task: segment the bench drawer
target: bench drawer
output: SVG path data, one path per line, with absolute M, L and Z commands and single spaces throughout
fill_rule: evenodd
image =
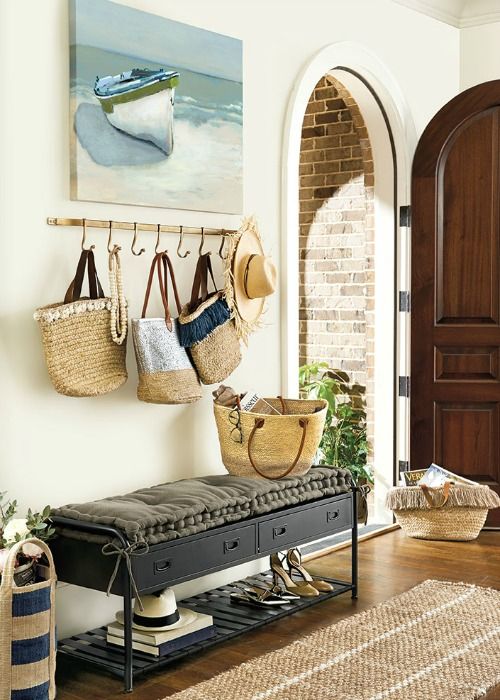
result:
M 197 573 L 201 576 L 205 571 L 228 567 L 243 559 L 254 556 L 257 551 L 255 524 L 238 528 L 229 532 L 204 536 L 189 542 L 170 544 L 142 556 L 133 559 L 134 573 L 138 587 L 143 589 L 174 582 L 180 578 L 185 578 L 192 574 Z
M 351 498 L 344 498 L 332 503 L 310 508 L 303 511 L 270 519 L 258 525 L 259 552 L 272 552 L 282 550 L 295 543 L 302 542 L 329 535 L 348 528 L 352 526 L 352 503 Z

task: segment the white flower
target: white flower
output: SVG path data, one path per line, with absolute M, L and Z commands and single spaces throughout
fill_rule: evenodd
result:
M 16 541 L 16 535 L 19 535 L 19 539 L 24 539 L 30 532 L 28 528 L 26 519 L 22 518 L 17 518 L 11 520 L 7 525 L 4 530 L 3 535 L 4 540 L 8 543 L 12 543 Z
M 7 549 L 1 549 L 0 552 L 0 574 L 2 573 L 5 567 L 9 554 L 9 550 Z
M 37 558 L 43 554 L 43 550 L 37 545 L 33 543 L 29 542 L 22 545 L 22 550 L 25 555 L 32 558 Z

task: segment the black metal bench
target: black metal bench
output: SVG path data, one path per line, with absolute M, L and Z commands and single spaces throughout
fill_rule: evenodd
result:
M 351 591 L 352 597 L 357 597 L 357 489 L 353 487 L 349 493 L 320 499 L 255 517 L 186 537 L 152 546 L 141 556 L 130 555 L 132 579 L 125 559 L 121 555 L 117 574 L 110 592 L 123 597 L 125 648 L 106 643 L 106 628 L 102 627 L 59 641 L 58 653 L 103 667 L 124 679 L 125 691 L 132 692 L 134 677 L 164 666 L 183 657 L 340 594 Z M 236 606 L 230 602 L 231 584 L 182 601 L 182 606 L 211 614 L 217 629 L 216 636 L 163 657 L 153 657 L 132 649 L 132 601 L 134 580 L 139 593 L 152 593 L 166 587 L 260 558 L 269 554 L 313 541 L 349 529 L 352 536 L 352 574 L 349 582 L 332 579 L 333 591 L 309 599 L 304 598 L 275 610 Z M 103 556 L 101 544 L 60 536 L 51 543 L 59 580 L 98 591 L 106 591 L 116 563 L 116 556 Z M 58 526 L 106 536 L 118 543 L 122 552 L 131 551 L 131 545 L 122 532 L 113 527 L 53 515 L 53 522 Z M 263 580 L 271 576 L 268 572 L 249 579 Z

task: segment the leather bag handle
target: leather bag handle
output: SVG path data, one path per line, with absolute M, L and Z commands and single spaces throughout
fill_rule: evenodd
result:
M 89 249 L 81 252 L 75 275 L 65 294 L 64 303 L 69 303 L 77 301 L 81 298 L 81 294 L 85 272 L 87 268 L 89 291 L 89 295 L 90 299 L 96 299 L 105 297 L 102 287 L 97 274 L 93 250 Z
M 174 297 L 178 314 L 180 314 L 182 309 L 174 272 L 173 265 L 171 260 L 167 253 L 163 253 L 162 257 L 163 263 L 165 282 L 165 289 L 167 302 L 168 304 L 168 297 L 167 280 L 168 278 L 167 267 L 170 274 L 170 280 L 174 295 Z
M 306 438 L 308 424 L 308 420 L 305 418 L 299 418 L 299 425 L 302 429 L 302 435 L 300 445 L 296 456 L 291 466 L 278 476 L 268 476 L 258 468 L 252 455 L 252 445 L 256 432 L 264 427 L 265 423 L 265 419 L 261 417 L 255 419 L 255 423 L 248 440 L 248 455 L 251 465 L 258 474 L 264 478 L 271 480 L 284 478 L 286 476 L 292 471 L 300 459 L 304 446 Z
M 167 328 L 171 331 L 173 326 L 168 304 L 162 272 L 162 258 L 164 253 L 160 252 L 155 255 L 151 264 L 146 290 L 144 302 L 142 311 L 141 318 L 145 318 L 149 301 L 155 269 L 156 268 L 159 284 L 161 298 L 165 314 L 165 321 Z
M 451 483 L 450 481 L 446 481 L 443 486 L 443 497 L 442 502 L 438 504 L 434 502 L 433 497 L 431 494 L 432 492 L 440 490 L 440 487 L 436 488 L 431 488 L 424 484 L 421 484 L 420 487 L 428 504 L 431 509 L 438 509 L 443 507 L 447 503 L 449 496 L 450 491 Z
M 209 273 L 216 293 L 218 290 L 214 277 L 210 257 L 211 253 L 208 252 L 200 256 L 199 256 L 196 268 L 189 305 L 190 311 L 193 311 L 198 305 L 201 298 L 201 302 L 203 302 L 209 297 L 208 287 L 208 275 Z

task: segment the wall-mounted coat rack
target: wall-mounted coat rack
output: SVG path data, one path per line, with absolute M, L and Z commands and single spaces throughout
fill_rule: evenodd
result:
M 103 228 L 108 230 L 108 251 L 111 252 L 113 248 L 112 241 L 112 232 L 119 230 L 129 230 L 134 232 L 131 250 L 135 256 L 140 256 L 146 249 L 135 250 L 138 232 L 153 231 L 157 234 L 155 252 L 159 252 L 160 233 L 171 233 L 179 235 L 179 240 L 177 248 L 177 255 L 182 258 L 186 258 L 191 251 L 180 252 L 184 235 L 198 235 L 202 237 L 198 252 L 201 256 L 206 236 L 221 236 L 221 242 L 219 250 L 219 256 L 224 259 L 223 253 L 225 240 L 238 232 L 233 229 L 202 227 L 195 227 L 180 225 L 151 224 L 147 223 L 89 219 L 85 218 L 73 218 L 47 217 L 47 224 L 52 226 L 83 227 L 82 250 L 84 249 L 86 233 L 86 228 Z
M 146 231 L 158 232 L 158 225 L 160 228 L 160 233 L 174 233 L 178 235 L 182 232 L 184 235 L 229 236 L 236 234 L 236 230 L 220 228 L 200 227 L 195 227 L 180 225 L 153 224 L 136 222 L 129 222 L 75 218 L 47 217 L 47 224 L 52 226 L 81 227 L 84 225 L 88 228 L 106 228 L 108 231 L 111 223 L 113 230 Z

